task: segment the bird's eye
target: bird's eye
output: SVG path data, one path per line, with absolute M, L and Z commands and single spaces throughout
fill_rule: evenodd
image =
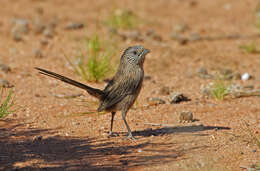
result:
M 133 51 L 133 54 L 136 55 L 137 55 L 137 51 Z

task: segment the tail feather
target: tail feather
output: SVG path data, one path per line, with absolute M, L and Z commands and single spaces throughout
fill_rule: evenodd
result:
M 91 95 L 100 99 L 103 95 L 104 94 L 102 90 L 93 88 L 81 83 L 66 77 L 58 74 L 41 68 L 36 67 L 34 68 L 40 71 L 39 73 L 56 79 L 60 80 L 64 82 L 80 88 L 85 90 Z

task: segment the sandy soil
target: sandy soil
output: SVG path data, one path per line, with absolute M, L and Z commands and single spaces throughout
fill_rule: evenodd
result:
M 260 164 L 260 151 L 253 137 L 260 137 L 260 97 L 228 98 L 222 101 L 202 97 L 200 87 L 214 81 L 210 79 L 204 79 L 197 76 L 197 70 L 201 67 L 206 67 L 210 73 L 226 68 L 242 73 L 247 72 L 255 77 L 245 82 L 238 80 L 232 82 L 243 85 L 253 85 L 259 89 L 260 67 L 260 59 L 259 54 L 245 53 L 239 46 L 255 42 L 258 46 L 260 42 L 260 37 L 195 41 L 182 45 L 169 37 L 176 25 L 187 24 L 190 28 L 182 34 L 187 36 L 196 33 L 202 36 L 238 35 L 254 35 L 260 31 L 254 26 L 254 11 L 256 4 L 256 0 L 219 0 L 215 1 L 207 0 L 178 0 L 166 1 L 162 0 L 154 1 L 147 0 L 137 1 L 107 1 L 103 0 L 95 1 L 80 0 L 76 1 L 60 0 L 1 0 L 0 15 L 0 62 L 9 65 L 13 71 L 9 73 L 1 73 L 2 78 L 6 79 L 14 86 L 16 102 L 19 110 L 5 118 L 0 120 L 0 170 L 157 170 L 246 170 L 241 167 L 250 167 L 255 164 Z M 161 42 L 149 39 L 140 42 L 132 40 L 125 41 L 117 39 L 117 53 L 114 58 L 118 60 L 124 49 L 132 45 L 141 44 L 152 51 L 147 57 L 144 65 L 145 74 L 151 76 L 151 80 L 145 80 L 138 102 L 128 114 L 127 119 L 138 141 L 123 140 L 126 130 L 119 111 L 115 118 L 115 132 L 119 133 L 119 137 L 107 138 L 111 114 L 98 115 L 95 111 L 98 105 L 98 101 L 81 90 L 52 79 L 40 75 L 33 68 L 37 66 L 48 69 L 83 82 L 80 77 L 75 74 L 64 58 L 63 53 L 72 56 L 79 50 L 85 47 L 84 41 L 87 36 L 98 34 L 102 37 L 109 37 L 108 28 L 102 24 L 105 18 L 110 15 L 113 9 L 126 7 L 141 18 L 142 23 L 137 29 L 144 35 L 150 28 L 163 38 Z M 148 107 L 147 97 L 158 97 L 167 101 L 168 95 L 161 94 L 159 90 L 166 86 L 170 87 L 171 92 L 181 92 L 192 100 L 178 104 L 162 104 Z M 57 24 L 53 38 L 45 38 L 50 43 L 41 46 L 40 40 L 45 37 L 34 33 L 33 21 L 38 17 L 47 23 L 55 20 Z M 23 41 L 16 42 L 12 38 L 12 21 L 15 17 L 29 20 L 29 33 L 23 36 Z M 198 121 L 190 123 L 178 123 L 178 113 L 184 110 L 192 111 L 194 116 Z M 85 24 L 84 29 L 70 30 L 64 30 L 65 25 L 71 21 Z M 55 97 L 53 94 L 63 94 L 68 95 L 82 93 L 81 97 L 69 99 Z M 103 88 L 106 83 L 84 82 L 94 87 Z M 35 58 L 35 49 L 40 49 L 43 54 L 43 58 Z M 169 125 L 153 126 L 152 123 Z M 249 130 L 246 126 L 245 122 L 249 124 Z

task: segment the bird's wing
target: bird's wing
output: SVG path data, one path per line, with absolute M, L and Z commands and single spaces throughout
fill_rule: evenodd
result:
M 111 80 L 108 84 L 104 91 L 103 101 L 100 104 L 98 111 L 102 111 L 108 109 L 122 100 L 128 95 L 134 94 L 137 93 L 137 92 L 141 86 L 142 82 L 142 78 L 132 79 L 134 78 L 131 78 L 127 79 L 123 79 L 119 81 L 117 80 Z

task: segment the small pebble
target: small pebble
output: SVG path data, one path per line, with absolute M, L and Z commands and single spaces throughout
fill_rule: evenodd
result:
M 247 73 L 242 74 L 241 79 L 241 80 L 245 81 L 250 79 L 251 77 L 251 75 L 250 74 L 246 72 Z
M 163 104 L 167 103 L 163 100 L 159 98 L 154 97 L 152 98 L 147 98 L 147 100 L 150 106 L 159 105 L 159 104 Z
M 138 149 L 138 153 L 141 153 L 143 151 L 140 149 Z
M 36 58 L 43 58 L 43 55 L 40 49 L 34 49 L 33 52 L 33 56 Z
M 13 21 L 12 21 L 14 25 L 13 28 L 14 30 L 18 32 L 23 34 L 27 34 L 29 31 L 29 24 L 28 20 L 24 19 L 13 19 Z
M 244 91 L 245 90 L 253 90 L 254 89 L 254 85 L 246 85 L 242 87 Z
M 200 88 L 201 92 L 203 96 L 207 97 L 211 96 L 212 92 L 211 94 L 211 88 L 208 86 L 206 86 L 206 87 L 202 85 Z
M 13 27 L 11 29 L 11 34 L 12 38 L 16 41 L 20 41 L 22 40 L 22 36 L 23 34 L 27 34 L 29 31 L 29 24 L 27 20 L 23 19 L 15 19 L 11 22 L 13 22 Z
M 78 122 L 72 122 L 72 125 L 80 125 L 80 123 Z
M 66 30 L 71 30 L 82 29 L 84 26 L 84 24 L 80 23 L 75 23 L 72 22 L 68 23 L 65 27 Z
M 207 75 L 208 75 L 208 71 L 207 71 L 206 67 L 200 67 L 197 71 L 198 74 Z
M 9 72 L 11 72 L 11 69 L 8 65 L 4 64 L 0 64 L 0 70 L 6 73 Z
M 214 77 L 210 74 L 208 72 L 206 68 L 207 67 L 200 67 L 197 71 L 197 73 L 200 78 L 207 79 L 213 78 Z
M 182 94 L 183 93 L 172 93 L 169 98 L 169 100 L 171 104 L 175 104 L 179 103 L 183 101 L 190 101 L 190 99 Z
M 39 15 L 43 15 L 44 13 L 44 9 L 41 7 L 36 7 L 35 10 Z
M 188 111 L 182 111 L 181 113 L 180 111 L 179 118 L 179 122 L 181 123 L 184 122 L 182 123 L 189 122 L 193 122 L 194 120 L 193 121 L 193 116 L 192 112 Z
M 18 41 L 22 41 L 23 39 L 21 33 L 16 32 L 18 31 L 12 30 L 11 33 L 11 35 L 13 39 L 14 40 L 18 42 Z
M 0 87 L 9 88 L 15 87 L 9 83 L 10 82 L 4 79 L 0 79 Z
M 35 97 L 41 97 L 41 95 L 37 93 L 36 92 Z
M 16 117 L 19 116 L 15 113 L 12 113 L 11 115 L 12 117 Z
M 41 19 L 38 18 L 34 20 L 33 25 L 33 30 L 36 34 L 40 34 L 43 33 L 44 29 L 45 31 L 46 26 Z
M 33 139 L 33 141 L 42 141 L 43 138 L 40 134 L 39 136 L 35 136 Z
M 194 7 L 198 5 L 198 1 L 194 0 L 191 0 L 189 3 L 190 8 L 191 7 Z
M 43 32 L 43 35 L 48 38 L 52 38 L 54 35 L 54 28 L 49 26 L 45 28 Z
M 239 72 L 234 72 L 230 69 L 225 69 L 221 70 L 220 74 L 221 74 L 223 79 L 228 80 L 232 80 L 233 79 L 238 80 L 242 77 L 241 76 Z

